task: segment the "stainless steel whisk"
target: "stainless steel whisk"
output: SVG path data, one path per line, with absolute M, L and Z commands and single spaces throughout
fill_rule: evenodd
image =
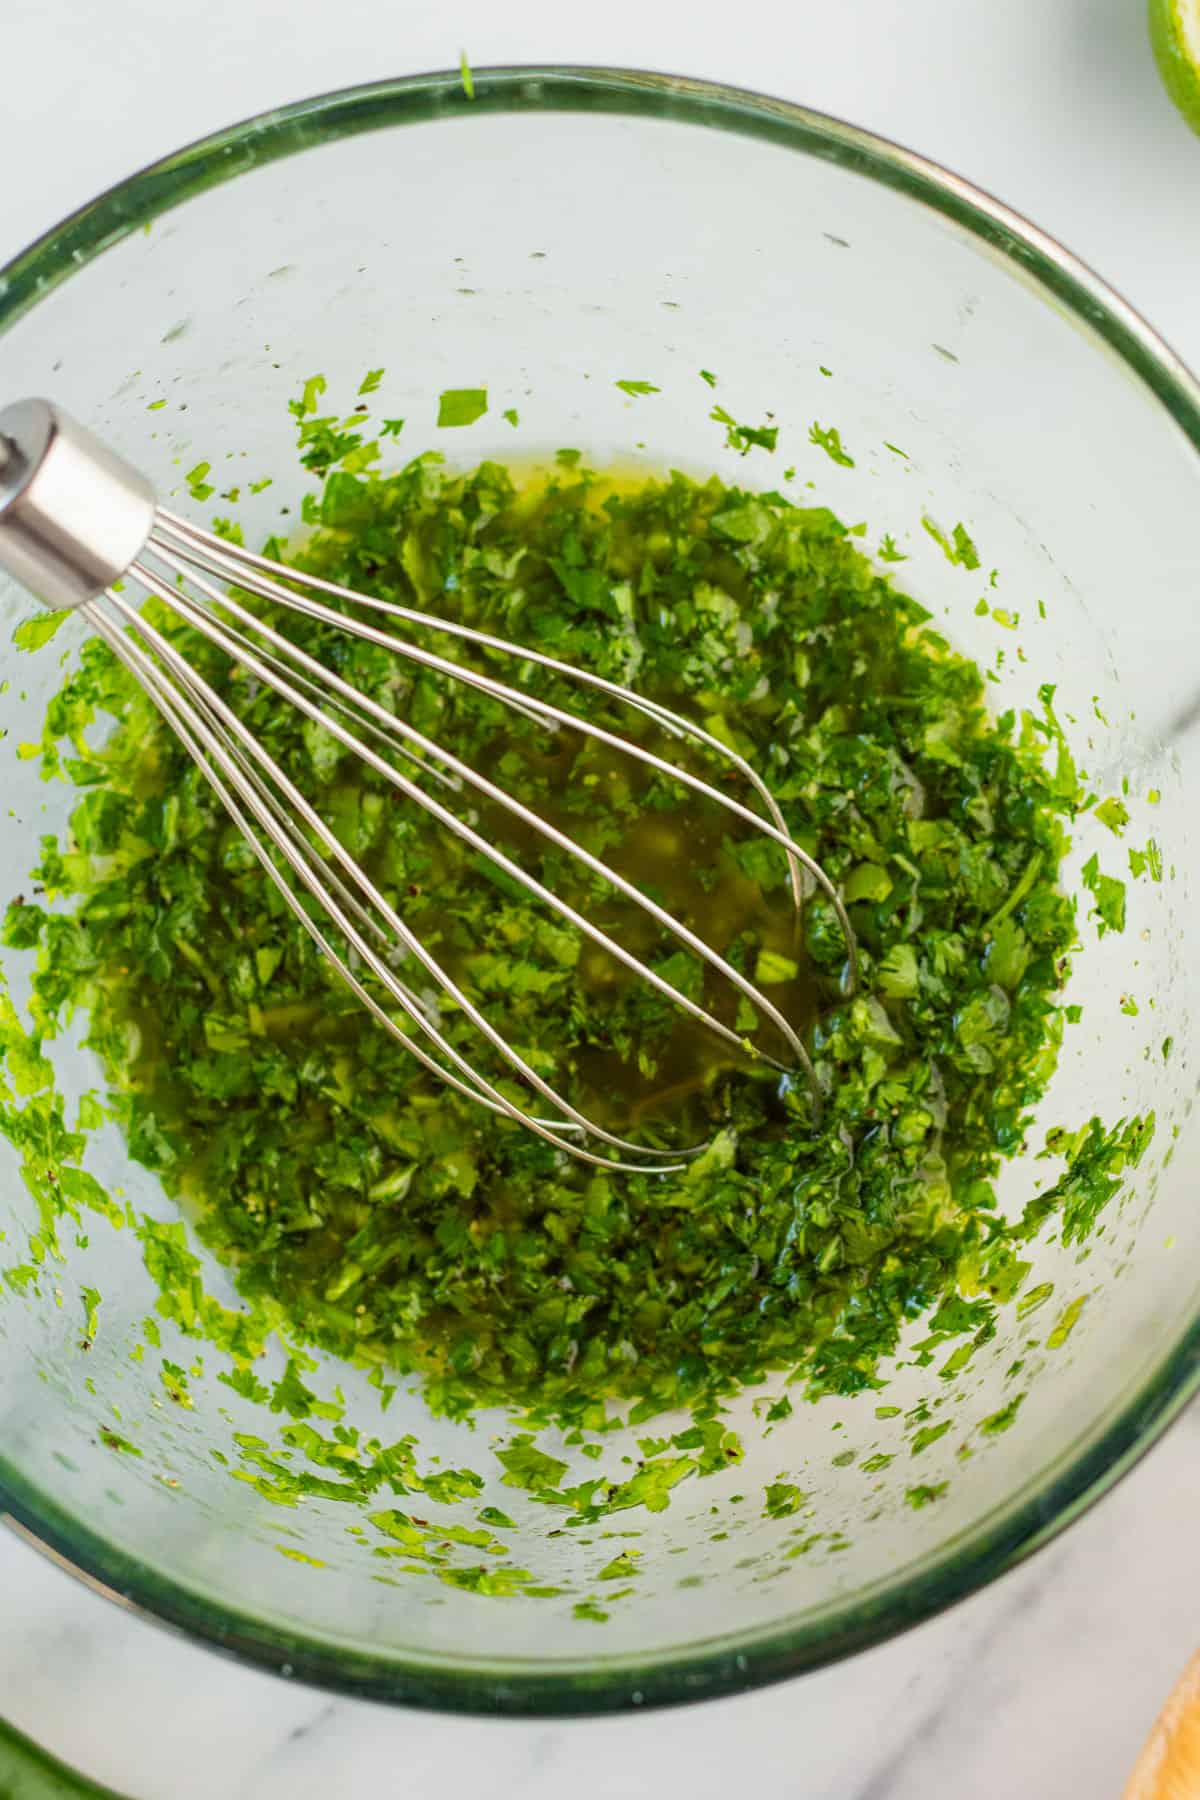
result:
M 522 1056 L 430 951 L 234 710 L 134 603 L 127 586 L 155 596 L 240 667 L 316 724 L 450 832 L 687 1015 L 734 1048 L 745 1049 L 743 1036 L 640 959 L 450 808 L 445 799 L 465 791 L 478 795 L 600 877 L 727 982 L 779 1033 L 792 1062 L 755 1052 L 784 1076 L 801 1069 L 819 1107 L 820 1086 L 804 1043 L 780 1009 L 729 960 L 613 868 L 475 768 L 355 687 L 240 603 L 229 588 L 348 632 L 448 681 L 461 682 L 553 731 L 568 727 L 716 804 L 775 844 L 788 862 L 793 906 L 799 914 L 807 878 L 827 894 L 846 940 L 848 987 L 856 980 L 856 945 L 843 901 L 820 865 L 792 839 L 765 783 L 749 763 L 703 728 L 644 696 L 580 668 L 457 622 L 359 594 L 233 545 L 158 506 L 149 481 L 54 405 L 34 398 L 0 410 L 0 565 L 51 609 L 74 608 L 138 680 L 196 763 L 297 921 L 362 1004 L 426 1069 L 464 1096 L 516 1121 L 574 1157 L 611 1171 L 665 1172 L 683 1167 L 704 1145 L 670 1153 L 634 1144 L 584 1115 Z M 766 816 L 634 740 L 397 634 L 413 627 L 550 671 L 607 700 L 623 703 L 672 737 L 697 743 L 744 778 Z M 508 1097 L 446 1037 L 434 1002 L 404 977 L 417 969 L 553 1112 L 541 1118 Z M 404 1017 L 398 1021 L 363 984 L 357 969 L 368 970 Z M 377 626 L 329 606 L 321 595 L 379 617 Z

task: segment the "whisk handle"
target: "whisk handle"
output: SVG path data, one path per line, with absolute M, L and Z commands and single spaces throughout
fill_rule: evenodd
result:
M 155 518 L 155 494 L 147 479 L 56 406 L 43 399 L 27 399 L 0 410 L 0 566 L 52 610 L 70 609 L 96 597 L 125 574 L 147 543 Z

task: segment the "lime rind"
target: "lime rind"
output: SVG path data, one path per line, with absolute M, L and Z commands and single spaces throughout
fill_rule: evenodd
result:
M 1196 133 L 1200 133 L 1200 0 L 1149 0 L 1150 42 L 1167 92 L 1186 121 Z

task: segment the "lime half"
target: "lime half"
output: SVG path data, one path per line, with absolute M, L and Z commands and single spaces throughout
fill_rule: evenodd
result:
M 1187 122 L 1200 134 L 1200 0 L 1149 0 L 1149 19 L 1151 44 L 1167 91 Z

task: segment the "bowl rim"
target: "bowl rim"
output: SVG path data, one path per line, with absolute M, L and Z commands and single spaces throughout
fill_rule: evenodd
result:
M 1116 1484 L 1200 1389 L 1200 1308 L 1153 1371 L 1092 1441 L 1059 1457 L 1049 1469 L 891 1587 L 881 1582 L 849 1599 L 833 1619 L 808 1624 L 794 1619 L 661 1651 L 650 1659 L 601 1655 L 555 1665 L 375 1655 L 269 1625 L 174 1581 L 109 1543 L 0 1459 L 0 1517 L 24 1540 L 108 1599 L 249 1664 L 355 1696 L 455 1712 L 536 1716 L 609 1713 L 730 1694 L 823 1666 L 884 1641 L 974 1592 L 1048 1543 Z M 459 70 L 409 75 L 325 93 L 250 117 L 149 165 L 71 214 L 0 269 L 0 334 L 106 249 L 188 200 L 272 160 L 370 130 L 490 114 L 587 113 L 642 117 L 725 130 L 846 167 L 935 211 L 997 251 L 1025 280 L 1066 307 L 1077 325 L 1113 351 L 1157 400 L 1200 455 L 1200 383 L 1136 310 L 1071 253 L 1012 209 L 938 164 L 871 132 L 791 102 L 694 78 L 608 67 L 518 65 L 473 69 L 471 95 Z

